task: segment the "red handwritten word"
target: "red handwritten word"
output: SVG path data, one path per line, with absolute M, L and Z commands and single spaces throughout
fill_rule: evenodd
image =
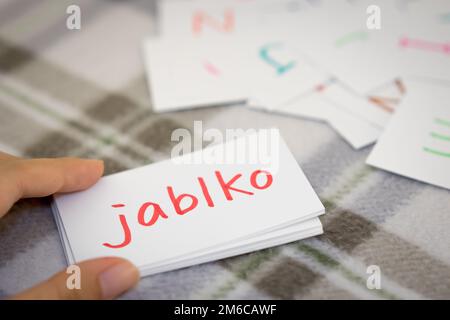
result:
M 431 51 L 439 52 L 445 54 L 450 54 L 450 43 L 441 43 L 435 42 L 419 39 L 412 39 L 407 37 L 403 37 L 399 39 L 399 46 L 406 48 L 412 48 Z
M 248 190 L 236 187 L 235 184 L 243 175 L 239 173 L 235 175 L 230 179 L 225 180 L 220 171 L 215 171 L 215 177 L 222 191 L 224 196 L 227 201 L 234 201 L 233 193 L 239 193 L 252 196 L 255 190 L 263 190 L 269 188 L 273 182 L 273 177 L 270 172 L 263 170 L 255 170 L 249 177 L 250 186 L 254 189 Z M 207 206 L 212 208 L 215 207 L 215 203 L 206 183 L 202 177 L 197 177 L 203 199 L 193 194 L 188 193 L 176 194 L 172 186 L 166 186 L 167 194 L 177 215 L 182 216 L 195 209 L 199 204 L 199 202 L 204 200 Z M 147 227 L 154 226 L 160 219 L 168 219 L 169 217 L 159 204 L 151 202 L 144 202 L 140 207 L 137 213 L 137 220 L 140 225 Z M 119 213 L 119 219 L 123 232 L 123 240 L 120 244 L 103 243 L 104 246 L 114 249 L 122 248 L 130 244 L 132 240 L 132 236 L 130 228 L 125 215 Z M 123 208 L 126 204 L 118 203 L 111 206 L 115 208 Z M 260 179 L 261 174 L 265 176 L 265 182 L 261 183 Z M 189 205 L 182 205 L 183 200 L 189 200 Z

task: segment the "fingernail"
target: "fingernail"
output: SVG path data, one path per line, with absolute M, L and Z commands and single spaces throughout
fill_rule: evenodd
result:
M 99 168 L 100 171 L 101 169 L 101 174 L 103 174 L 104 168 L 104 162 L 103 160 L 93 159 L 86 159 L 86 161 L 92 165 L 98 168 Z
M 91 163 L 99 166 L 103 166 L 104 165 L 104 161 L 100 159 L 86 159 L 87 161 Z
M 134 286 L 137 282 L 139 278 L 139 272 L 135 266 L 128 262 L 123 262 L 112 266 L 101 273 L 99 279 L 103 299 L 112 299 L 120 295 Z

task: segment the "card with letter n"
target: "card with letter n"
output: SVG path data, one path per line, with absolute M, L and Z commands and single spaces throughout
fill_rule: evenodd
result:
M 198 264 L 294 241 L 322 233 L 322 225 L 317 217 L 324 213 L 324 207 L 277 130 L 271 129 L 250 132 L 229 141 L 154 164 L 104 177 L 89 190 L 68 194 L 56 195 L 52 205 L 69 264 L 103 256 L 118 256 L 128 259 L 138 266 L 143 276 Z

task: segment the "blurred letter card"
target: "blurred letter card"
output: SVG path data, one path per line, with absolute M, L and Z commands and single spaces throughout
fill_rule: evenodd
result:
M 450 90 L 444 86 L 423 83 L 414 85 L 414 90 L 409 90 L 407 96 L 399 109 L 395 114 L 368 159 L 367 163 L 376 167 L 445 188 L 450 189 Z M 408 88 L 413 87 L 411 82 Z

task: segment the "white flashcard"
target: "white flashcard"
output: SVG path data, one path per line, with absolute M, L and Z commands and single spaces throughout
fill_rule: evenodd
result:
M 369 101 L 368 97 L 356 93 L 336 82 L 326 87 L 320 92 L 323 98 L 329 101 L 329 102 L 345 112 L 360 118 L 371 124 L 381 130 L 386 125 L 392 115 L 384 110 L 378 105 Z
M 180 109 L 235 103 L 241 102 L 251 97 L 257 99 L 267 106 L 281 104 L 286 98 L 298 93 L 310 90 L 318 83 L 322 82 L 326 77 L 324 73 L 320 72 L 310 64 L 296 51 L 289 48 L 277 35 L 267 35 L 256 37 L 236 37 L 225 40 L 211 40 L 207 42 L 177 41 L 154 39 L 148 39 L 144 44 L 144 55 L 151 98 L 153 102 L 153 109 L 158 112 Z
M 382 129 L 347 111 L 343 110 L 329 99 L 327 99 L 319 92 L 313 92 L 280 107 L 276 112 L 326 121 L 332 127 L 355 149 L 359 149 L 367 146 L 375 142 L 381 133 Z
M 139 168 L 104 177 L 93 187 L 85 191 L 55 196 L 54 211 L 69 263 L 104 256 L 120 256 L 128 259 L 139 267 L 143 275 L 151 274 L 222 258 L 292 241 L 321 233 L 322 229 L 317 216 L 324 213 L 323 206 L 277 130 L 271 129 L 250 133 L 222 144 L 216 144 L 205 149 Z
M 144 59 L 153 110 L 157 112 L 171 111 L 177 109 L 200 107 L 223 104 L 239 103 L 246 99 L 245 90 L 232 82 L 232 77 L 211 60 L 209 52 L 214 51 L 208 46 L 203 46 L 199 43 L 194 47 L 183 41 L 168 41 L 157 39 L 150 39 L 144 42 Z
M 344 86 L 338 81 L 334 79 L 328 79 L 315 87 L 313 90 L 293 96 L 282 104 L 276 104 L 270 109 L 264 106 L 259 99 L 252 99 L 247 103 L 249 107 L 257 109 L 268 109 L 268 111 L 328 122 L 354 149 L 359 149 L 367 146 L 375 142 L 380 135 L 391 114 L 380 105 L 370 102 L 368 97 L 356 94 Z
M 390 32 L 386 27 L 379 30 L 370 30 L 366 25 L 367 17 L 366 8 L 356 8 L 350 5 L 345 1 L 329 1 L 322 4 L 319 10 L 312 11 L 297 21 L 297 25 L 291 36 L 291 45 L 295 46 L 317 64 L 320 68 L 338 78 L 360 94 L 364 94 L 369 90 L 382 83 L 393 79 L 398 76 L 397 69 L 393 69 L 390 65 L 395 65 L 391 58 L 391 52 L 384 47 L 384 34 Z
M 450 91 L 448 87 L 430 83 L 408 81 L 407 85 L 408 91 L 401 105 L 396 111 L 384 132 L 367 160 L 367 164 L 401 175 L 438 186 L 450 189 Z

